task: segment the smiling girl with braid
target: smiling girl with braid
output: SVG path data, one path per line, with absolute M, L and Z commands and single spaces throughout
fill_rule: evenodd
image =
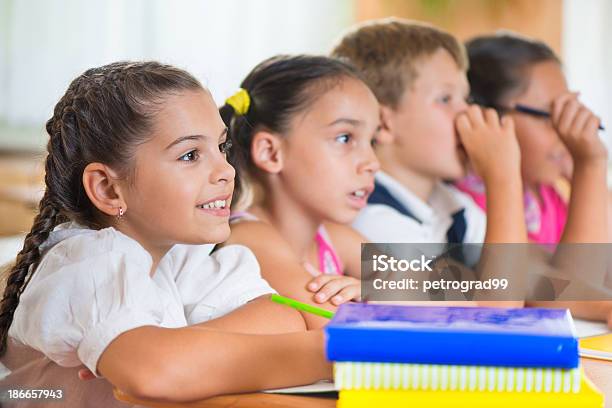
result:
M 271 302 L 265 295 L 274 292 L 260 276 L 256 259 L 246 247 L 228 246 L 210 254 L 211 244 L 226 240 L 229 235 L 228 218 L 235 173 L 224 157 L 229 147 L 224 126 L 209 92 L 187 72 L 154 62 L 125 63 L 90 69 L 73 81 L 45 127 L 50 137 L 45 168 L 45 192 L 31 230 L 8 278 L 0 309 L 0 357 L 9 374 L 0 381 L 0 388 L 63 389 L 63 406 L 100 407 L 126 406 L 113 399 L 112 385 L 137 397 L 170 401 L 191 400 L 219 394 L 303 384 L 331 376 L 330 366 L 324 360 L 322 331 L 305 332 L 305 322 L 299 313 Z M 77 373 L 84 366 L 101 379 L 79 382 Z M 46 404 L 36 400 L 36 408 Z

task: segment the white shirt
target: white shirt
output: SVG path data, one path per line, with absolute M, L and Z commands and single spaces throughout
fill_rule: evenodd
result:
M 464 243 L 483 243 L 486 231 L 486 215 L 468 195 L 449 185 L 440 182 L 436 185 L 427 203 L 422 200 L 396 180 L 380 170 L 376 175 L 376 181 L 388 190 L 392 196 L 415 216 L 418 220 L 403 214 L 389 206 L 381 204 L 368 204 L 359 214 L 352 226 L 371 242 L 384 243 L 447 243 L 447 233 L 453 222 L 453 214 L 463 209 L 467 227 L 465 236 Z
M 150 276 L 152 260 L 149 254 L 139 243 L 111 227 L 95 231 L 68 222 L 56 228 L 42 248 L 46 253 L 20 299 L 9 333 L 12 338 L 43 353 L 60 366 L 73 367 L 84 364 L 95 374 L 99 357 L 111 341 L 125 331 L 147 325 L 174 328 L 202 322 L 221 316 L 257 297 L 275 292 L 262 277 L 255 257 L 245 246 L 227 246 L 210 255 L 213 245 L 175 245 L 161 260 L 154 274 Z

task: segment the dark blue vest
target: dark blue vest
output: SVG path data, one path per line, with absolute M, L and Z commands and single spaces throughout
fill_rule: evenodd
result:
M 379 183 L 375 181 L 375 188 L 371 195 L 369 196 L 368 201 L 369 204 L 380 204 L 389 206 L 402 214 L 413 219 L 420 224 L 422 223 L 411 211 L 402 204 L 383 186 Z M 453 222 L 447 233 L 447 239 L 449 244 L 458 243 L 463 243 L 466 233 L 467 225 L 463 208 L 452 215 Z

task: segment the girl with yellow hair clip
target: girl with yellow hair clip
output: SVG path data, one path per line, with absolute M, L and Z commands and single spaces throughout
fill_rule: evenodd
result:
M 332 310 L 342 303 L 360 298 L 360 245 L 364 238 L 349 227 L 373 189 L 374 173 L 380 168 L 373 150 L 379 128 L 378 105 L 373 94 L 352 67 L 340 61 L 325 57 L 300 55 L 274 57 L 259 64 L 243 81 L 240 89 L 220 110 L 235 148 L 230 159 L 239 172 L 236 182 L 236 199 L 244 204 L 235 206 L 231 219 L 232 233 L 227 243 L 246 245 L 255 253 L 262 268 L 262 275 L 280 293 L 308 303 L 320 305 Z M 308 327 L 321 327 L 326 319 L 314 315 L 304 314 Z

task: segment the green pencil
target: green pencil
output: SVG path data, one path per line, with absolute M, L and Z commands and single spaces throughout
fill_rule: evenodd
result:
M 297 301 L 293 299 L 278 295 L 279 294 L 271 294 L 271 300 L 277 303 L 289 306 L 301 311 L 303 311 L 317 315 L 326 318 L 330 319 L 334 316 L 333 312 L 304 303 Z

